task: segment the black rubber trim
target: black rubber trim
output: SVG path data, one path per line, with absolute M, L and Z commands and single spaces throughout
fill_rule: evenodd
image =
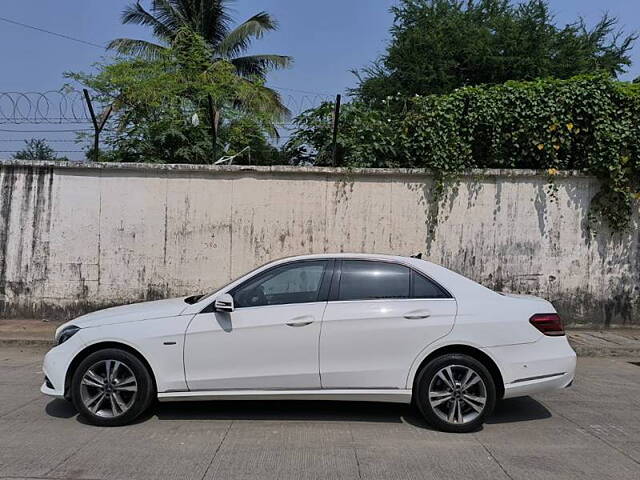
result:
M 341 259 L 339 260 L 335 260 L 334 271 L 330 291 L 328 298 L 328 301 L 337 301 L 339 292 L 340 281 L 341 277 L 343 260 Z
M 525 378 L 515 380 L 511 382 L 512 384 L 519 383 L 527 381 L 537 380 L 542 379 L 556 377 L 560 376 L 565 375 L 566 372 L 561 372 L 563 373 L 558 373 L 543 375 Z
M 335 259 L 329 259 L 325 268 L 322 281 L 317 300 L 318 301 L 322 302 L 322 301 L 326 302 L 329 297 L 329 294 L 335 270 Z

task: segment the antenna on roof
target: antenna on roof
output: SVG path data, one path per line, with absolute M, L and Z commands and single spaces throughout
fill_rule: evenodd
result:
M 414 255 L 411 255 L 410 259 L 411 258 L 422 259 L 422 255 L 423 255 L 421 252 Z

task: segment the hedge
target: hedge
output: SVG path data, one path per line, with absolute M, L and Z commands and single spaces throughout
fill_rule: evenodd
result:
M 592 202 L 592 212 L 605 217 L 614 231 L 628 227 L 634 198 L 640 198 L 640 85 L 619 82 L 603 76 L 584 76 L 565 80 L 547 79 L 528 82 L 508 82 L 502 85 L 461 88 L 448 95 L 417 96 L 412 98 L 389 97 L 380 104 L 366 104 L 356 101 L 346 104 L 342 111 L 338 143 L 338 165 L 359 167 L 403 167 L 426 168 L 449 177 L 468 168 L 527 168 L 547 170 L 551 175 L 561 169 L 578 169 L 593 175 L 602 181 L 602 188 Z M 334 107 L 327 102 L 318 108 L 305 112 L 295 120 L 296 129 L 286 147 L 294 155 L 312 154 L 317 165 L 331 163 L 331 115 Z

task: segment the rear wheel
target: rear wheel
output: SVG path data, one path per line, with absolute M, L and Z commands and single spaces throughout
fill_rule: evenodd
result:
M 436 358 L 426 365 L 420 372 L 416 381 L 417 394 L 416 401 L 418 408 L 429 423 L 440 430 L 450 432 L 462 433 L 476 430 L 484 421 L 494 408 L 496 399 L 496 391 L 495 384 L 491 375 L 483 364 L 474 358 L 464 354 L 448 354 Z
M 116 426 L 130 423 L 146 410 L 152 401 L 154 393 L 153 381 L 146 367 L 135 355 L 120 349 L 106 349 L 92 353 L 80 363 L 73 376 L 71 388 L 71 395 L 73 403 L 80 413 L 92 424 L 102 426 Z

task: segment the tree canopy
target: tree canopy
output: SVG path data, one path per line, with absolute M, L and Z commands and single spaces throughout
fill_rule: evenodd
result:
M 54 149 L 47 143 L 45 139 L 32 138 L 24 141 L 25 147 L 13 155 L 13 158 L 20 160 L 33 160 L 56 161 L 64 161 L 69 160 L 65 157 L 59 157 Z
M 499 84 L 511 80 L 530 80 L 547 77 L 566 79 L 577 75 L 604 72 L 612 76 L 618 75 L 631 63 L 629 52 L 636 38 L 635 34 L 625 35 L 618 30 L 618 20 L 605 14 L 597 24 L 590 29 L 582 18 L 564 27 L 556 25 L 547 0 L 530 0 L 520 4 L 507 0 L 400 0 L 399 4 L 391 9 L 395 19 L 391 32 L 391 41 L 385 54 L 370 66 L 357 73 L 360 81 L 354 93 L 362 99 L 378 101 L 392 95 L 439 94 L 448 93 L 457 88 L 482 84 Z
M 275 107 L 279 102 L 279 97 L 255 78 L 250 80 L 237 75 L 235 68 L 229 61 L 210 62 L 210 47 L 202 37 L 187 28 L 182 28 L 173 40 L 172 46 L 165 48 L 152 58 L 138 57 L 124 57 L 110 63 L 96 64 L 97 74 L 67 73 L 67 77 L 93 90 L 97 102 L 113 105 L 114 114 L 109 122 L 104 141 L 111 149 L 102 157 L 106 160 L 137 162 L 186 163 L 211 163 L 223 153 L 235 154 L 249 146 L 255 163 L 268 160 L 275 150 L 268 142 L 269 136 L 277 136 L 276 124 L 282 117 Z M 209 97 L 219 116 L 218 154 L 214 157 L 209 110 Z
M 187 29 L 196 34 L 206 42 L 209 48 L 210 61 L 226 61 L 231 63 L 238 74 L 246 78 L 257 78 L 263 81 L 270 70 L 290 67 L 293 61 L 289 56 L 270 54 L 244 55 L 254 39 L 258 39 L 268 32 L 277 30 L 278 22 L 264 11 L 260 12 L 233 28 L 229 5 L 233 0 L 151 0 L 150 9 L 146 9 L 139 0 L 123 9 L 121 20 L 125 24 L 136 24 L 149 27 L 160 43 L 155 43 L 140 39 L 118 38 L 109 43 L 108 48 L 125 55 L 133 55 L 145 57 L 150 59 L 157 58 L 174 43 L 179 33 Z M 286 112 L 285 108 L 279 103 L 280 111 Z
M 279 23 L 263 10 L 232 29 L 229 7 L 231 0 L 152 0 L 150 9 L 146 9 L 139 0 L 126 7 L 122 14 L 122 22 L 126 24 L 136 24 L 150 27 L 155 35 L 162 43 L 155 43 L 142 40 L 123 38 L 113 40 L 108 47 L 124 54 L 142 54 L 148 56 L 155 56 L 173 42 L 181 28 L 187 28 L 200 35 L 211 46 L 213 57 L 230 61 L 242 75 L 257 75 L 264 76 L 269 69 L 289 67 L 292 57 L 274 54 L 241 56 L 249 47 L 253 39 L 259 39 L 267 32 L 277 30 Z

